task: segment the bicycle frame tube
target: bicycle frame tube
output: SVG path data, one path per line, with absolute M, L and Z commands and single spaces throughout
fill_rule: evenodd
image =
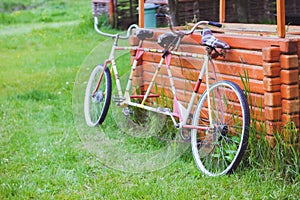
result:
M 219 89 L 217 93 L 216 92 L 217 97 L 220 101 L 219 100 L 219 105 L 220 111 L 222 114 L 221 122 L 224 123 L 225 123 L 224 120 L 225 116 L 224 115 L 223 107 L 223 103 L 222 103 L 220 94 Z M 216 76 L 216 72 L 214 63 L 213 63 L 211 58 L 208 60 L 211 62 L 212 70 L 214 77 L 216 83 L 218 80 Z
M 157 67 L 150 83 L 147 90 L 145 95 L 141 104 L 143 105 L 148 97 L 150 93 L 150 91 L 153 86 L 158 73 L 160 70 L 163 64 L 164 58 L 162 57 L 160 61 L 160 62 Z
M 143 41 L 141 40 L 140 39 L 139 43 L 135 58 L 132 65 L 130 74 L 127 84 L 124 95 L 126 101 L 130 101 L 130 96 L 129 92 L 132 84 L 132 80 L 134 73 L 135 72 L 138 61 L 138 59 L 142 56 L 144 52 L 142 48 L 140 48 L 142 45 Z
M 116 78 L 116 83 L 119 96 L 120 95 L 122 95 L 122 92 L 120 82 L 118 77 L 118 73 L 116 67 L 116 65 L 114 59 L 115 50 L 119 39 L 118 35 L 116 35 L 109 57 L 107 60 L 105 60 L 103 68 L 98 80 L 97 84 L 92 94 L 93 95 L 95 94 L 99 87 L 103 77 L 105 71 L 109 63 L 113 64 L 112 65 L 112 68 Z
M 208 67 L 206 67 L 206 88 L 208 92 L 207 93 L 208 99 L 207 103 L 208 101 L 208 112 L 210 123 L 211 127 L 213 123 L 212 122 L 211 104 L 210 99 L 209 84 L 209 78 L 208 71 Z M 208 66 L 208 63 L 207 64 Z
M 188 117 L 188 116 L 191 111 L 194 104 L 194 102 L 198 93 L 198 91 L 202 82 L 204 74 L 207 71 L 208 65 L 209 56 L 207 55 L 206 55 L 202 58 L 204 58 L 204 61 L 199 75 L 195 86 L 193 91 L 192 96 L 188 105 L 187 112 L 188 113 L 184 116 L 182 124 L 186 124 Z
M 110 57 L 109 55 L 109 59 L 111 62 L 112 66 L 112 70 L 114 74 L 116 81 L 116 85 L 118 93 L 119 96 L 123 96 L 122 88 L 121 85 L 117 69 L 114 56 L 115 52 L 116 48 L 117 50 L 118 39 L 119 41 L 119 37 L 118 34 L 115 38 L 113 46 L 111 50 Z
M 107 67 L 108 63 L 110 63 L 109 59 L 108 61 L 107 59 L 104 64 L 103 68 L 100 75 L 99 74 L 99 78 L 96 86 L 93 92 L 92 91 L 92 95 L 93 97 L 98 90 L 103 77 L 105 71 Z
M 131 69 L 129 77 L 124 94 L 125 100 L 126 102 L 130 102 L 130 94 L 129 94 L 131 86 L 132 86 L 132 79 L 137 66 L 138 60 L 142 55 L 145 51 L 145 49 L 141 48 L 142 44 L 142 41 L 140 41 L 138 47 L 124 47 L 126 46 L 121 47 L 117 46 L 118 38 L 116 38 L 110 55 L 110 59 L 112 63 L 112 67 L 115 77 L 116 81 L 116 85 L 118 93 L 119 96 L 123 96 L 122 88 L 121 85 L 117 69 L 114 56 L 116 50 L 136 50 L 137 52 L 135 58 L 131 67 Z
M 204 57 L 204 62 L 201 69 L 198 79 L 193 92 L 192 95 L 192 96 L 188 105 L 187 113 L 189 114 L 190 113 L 194 103 L 196 97 L 201 84 L 204 76 L 204 73 L 206 73 L 206 83 L 207 91 L 209 91 L 209 87 L 208 72 L 208 64 L 210 60 L 211 62 L 209 54 L 206 54 Z M 193 129 L 203 130 L 207 130 L 211 128 L 210 126 L 201 126 L 187 125 L 187 123 L 188 115 L 186 115 L 181 125 L 182 128 Z M 208 100 L 208 105 L 210 124 L 212 124 L 211 117 L 211 109 L 209 101 Z M 213 73 L 215 74 L 215 69 L 213 69 Z M 209 97 L 209 92 L 208 93 L 208 99 Z

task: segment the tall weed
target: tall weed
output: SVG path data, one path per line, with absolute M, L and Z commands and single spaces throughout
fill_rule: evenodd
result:
M 247 97 L 250 109 L 251 117 L 251 126 L 249 136 L 249 142 L 248 151 L 245 155 L 243 165 L 246 167 L 257 169 L 262 173 L 266 174 L 270 173 L 274 173 L 278 176 L 292 182 L 299 181 L 300 167 L 300 161 L 299 157 L 300 153 L 299 139 L 297 135 L 297 130 L 295 124 L 292 122 L 285 124 L 283 128 L 279 131 L 273 133 L 274 143 L 266 138 L 267 134 L 264 122 L 258 120 L 254 115 L 254 110 L 257 105 L 253 105 L 253 101 L 250 95 L 250 83 L 248 74 L 245 70 L 243 77 L 240 73 L 240 77 L 244 86 L 245 94 Z M 262 115 L 263 109 L 260 103 L 260 115 Z

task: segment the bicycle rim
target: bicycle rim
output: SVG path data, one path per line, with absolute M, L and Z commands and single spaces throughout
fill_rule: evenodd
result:
M 210 127 L 208 130 L 199 130 L 193 129 L 191 132 L 191 140 L 193 155 L 198 168 L 204 173 L 210 176 L 217 176 L 233 172 L 240 162 L 247 147 L 250 122 L 250 117 L 248 104 L 245 96 L 240 88 L 234 83 L 227 81 L 222 81 L 211 85 L 209 93 L 206 90 L 199 101 L 194 114 L 193 121 L 193 125 L 205 126 Z M 208 95 L 210 99 L 211 113 L 211 120 L 209 120 Z
M 97 86 L 99 79 L 99 77 L 103 69 L 103 65 L 97 65 L 92 72 L 87 85 L 86 90 L 84 102 L 84 108 L 85 118 L 87 125 L 92 127 L 96 126 L 100 124 L 104 121 L 110 104 L 111 92 L 111 79 L 110 74 L 108 68 L 105 69 L 102 79 L 98 88 L 94 95 L 93 93 L 94 91 Z

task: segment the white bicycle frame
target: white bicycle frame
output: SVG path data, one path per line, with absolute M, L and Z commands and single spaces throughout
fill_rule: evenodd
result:
M 144 52 L 148 52 L 163 53 L 163 50 L 135 47 L 118 47 L 117 42 L 118 38 L 116 38 L 108 60 L 105 63 L 104 71 L 108 63 L 112 63 L 112 70 L 115 77 L 116 83 L 117 92 L 120 97 L 124 98 L 124 100 L 118 104 L 123 107 L 131 106 L 136 107 L 161 114 L 170 116 L 174 124 L 177 128 L 200 129 L 207 129 L 210 127 L 187 125 L 188 116 L 191 112 L 195 100 L 198 94 L 198 91 L 203 79 L 205 73 L 206 75 L 206 87 L 209 92 L 208 63 L 210 59 L 208 52 L 206 55 L 200 54 L 194 54 L 183 52 L 170 51 L 168 55 L 164 59 L 163 56 L 157 66 L 149 86 L 146 91 L 145 95 L 139 95 L 143 99 L 141 103 L 131 102 L 130 89 L 132 85 L 132 79 L 137 66 L 138 60 Z M 170 63 L 172 55 L 178 55 L 186 57 L 191 57 L 203 59 L 203 64 L 198 78 L 190 100 L 186 109 L 177 99 L 176 96 L 176 91 L 170 66 Z M 156 108 L 149 106 L 145 105 L 147 98 L 151 97 L 150 92 L 155 82 L 155 80 L 160 70 L 164 63 L 165 60 L 167 68 L 168 75 L 173 96 L 173 113 L 169 110 L 164 109 L 160 108 Z M 137 52 L 134 60 L 132 65 L 129 77 L 124 94 L 122 88 L 120 81 L 118 72 L 114 56 L 116 50 L 136 50 Z M 208 103 L 209 119 L 211 119 L 211 114 L 210 103 Z M 177 123 L 174 117 L 178 117 L 180 122 L 181 123 Z
M 132 25 L 128 30 L 126 36 L 119 36 L 118 34 L 114 35 L 101 32 L 98 28 L 98 21 L 95 16 L 95 21 L 94 26 L 97 32 L 105 36 L 114 37 L 114 43 L 110 53 L 109 59 L 105 61 L 104 65 L 103 70 L 98 80 L 101 81 L 104 71 L 109 63 L 111 63 L 113 73 L 115 77 L 118 96 L 125 99 L 119 103 L 119 106 L 124 107 L 132 106 L 165 115 L 170 116 L 173 122 L 175 127 L 180 128 L 197 129 L 206 130 L 212 127 L 204 126 L 195 126 L 187 124 L 188 117 L 191 112 L 193 105 L 198 93 L 199 88 L 203 79 L 205 73 L 206 75 L 206 88 L 208 92 L 209 90 L 208 65 L 210 58 L 209 53 L 205 54 L 193 54 L 186 52 L 168 51 L 167 55 L 164 50 L 145 48 L 141 48 L 143 41 L 140 41 L 138 47 L 118 47 L 118 39 L 127 39 L 129 36 L 130 30 L 137 27 L 136 25 Z M 170 63 L 172 55 L 177 55 L 177 56 L 198 58 L 204 61 L 198 78 L 190 100 L 186 109 L 177 99 L 176 94 L 176 90 L 173 79 L 172 73 L 170 67 Z M 132 79 L 137 66 L 138 60 L 143 54 L 144 52 L 148 52 L 159 53 L 164 54 L 156 68 L 156 69 L 145 95 L 138 96 L 143 98 L 142 103 L 136 103 L 131 101 L 130 90 L 132 83 Z M 173 113 L 169 109 L 155 108 L 150 106 L 144 105 L 147 98 L 151 97 L 150 92 L 155 82 L 157 75 L 164 63 L 165 61 L 172 91 L 174 97 L 173 102 Z M 116 50 L 136 50 L 136 55 L 132 65 L 129 77 L 124 94 L 123 93 L 116 64 L 114 55 Z M 211 115 L 211 110 L 210 101 L 208 101 L 208 110 L 210 122 L 211 126 L 212 126 Z M 175 120 L 175 116 L 179 118 L 179 123 Z M 176 45 L 175 50 L 180 43 L 180 40 Z M 209 97 L 209 92 L 208 93 L 208 99 Z M 207 23 L 206 21 L 203 22 Z

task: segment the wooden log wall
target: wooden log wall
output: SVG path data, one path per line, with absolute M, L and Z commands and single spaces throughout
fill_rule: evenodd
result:
M 300 39 L 283 39 L 275 37 L 215 33 L 216 37 L 228 43 L 232 48 L 226 52 L 226 59 L 220 58 L 214 60 L 217 70 L 218 78 L 235 82 L 243 89 L 245 89 L 241 76 L 245 79 L 245 71 L 249 81 L 248 89 L 250 92 L 248 99 L 251 104 L 251 118 L 254 120 L 252 126 L 256 127 L 258 131 L 265 129 L 267 133 L 267 138 L 274 139 L 273 135 L 276 131 L 280 131 L 285 124 L 292 121 L 297 126 L 299 134 L 300 119 L 299 115 L 300 111 L 299 101 L 300 91 L 300 67 L 299 63 L 300 51 Z M 177 98 L 182 102 L 188 102 L 194 85 L 202 65 L 202 61 L 194 58 L 183 58 L 172 56 L 171 68 L 175 81 L 175 85 L 179 94 Z M 141 92 L 145 92 L 148 86 L 161 55 L 153 53 L 144 53 L 137 69 L 134 82 L 135 86 L 141 89 Z M 200 53 L 204 52 L 204 47 L 200 45 L 201 37 L 198 33 L 183 39 L 180 49 L 182 51 L 194 53 Z M 155 88 L 152 92 L 162 92 L 164 87 L 164 95 L 172 97 L 169 86 L 169 82 L 165 66 L 163 66 L 157 79 L 157 84 Z M 159 35 L 164 33 L 168 30 L 162 29 L 156 29 L 154 36 L 151 40 L 144 41 L 143 47 L 156 48 L 161 48 L 156 42 Z M 137 40 L 133 35 L 130 40 L 131 45 L 137 45 Z M 206 89 L 202 88 L 200 94 Z

